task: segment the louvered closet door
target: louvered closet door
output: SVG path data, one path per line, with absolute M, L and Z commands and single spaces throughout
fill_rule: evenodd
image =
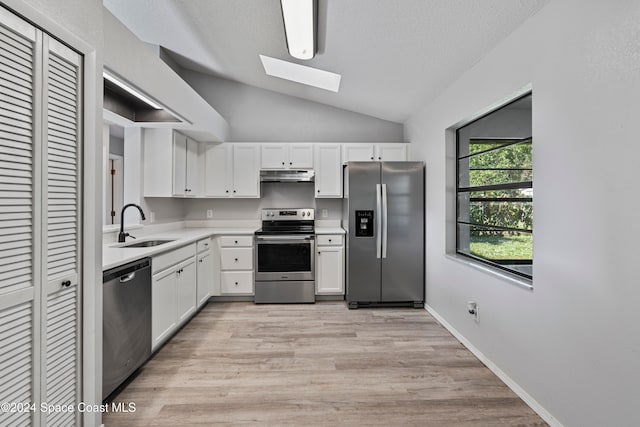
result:
M 80 234 L 80 202 L 79 174 L 80 96 L 81 56 L 44 34 L 43 41 L 45 47 L 44 70 L 46 137 L 46 167 L 43 173 L 43 180 L 46 184 L 46 193 L 43 200 L 46 211 L 46 248 L 43 258 L 46 274 L 46 285 L 43 296 L 47 328 L 42 341 L 46 374 L 43 386 L 43 400 L 52 405 L 77 405 L 79 396 L 80 328 L 79 296 Z M 72 425 L 78 421 L 77 414 L 72 412 L 51 412 L 46 415 L 46 425 Z
M 34 98 L 37 88 L 36 84 L 40 53 L 41 39 L 36 29 L 10 13 L 0 6 L 0 402 L 35 402 L 38 397 L 38 343 L 36 338 L 39 334 L 39 260 L 37 256 L 39 236 L 38 212 L 40 208 L 37 196 L 40 192 L 36 169 L 39 150 L 35 142 L 37 130 L 35 125 L 37 118 Z M 39 414 L 28 412 L 0 412 L 0 425 L 25 426 L 39 422 Z

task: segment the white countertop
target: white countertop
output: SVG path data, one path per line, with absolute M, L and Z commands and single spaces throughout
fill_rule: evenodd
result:
M 324 234 L 322 235 L 331 234 L 346 234 L 346 231 L 340 227 L 315 227 L 315 234 Z
M 103 271 L 143 258 L 155 255 L 178 248 L 197 241 L 204 238 L 216 235 L 252 235 L 260 227 L 204 227 L 200 228 L 184 228 L 147 235 L 136 240 L 129 239 L 126 244 L 149 240 L 174 240 L 171 242 L 153 247 L 131 248 L 121 247 L 126 243 L 111 243 L 103 245 L 103 250 L 102 265 Z M 345 234 L 345 230 L 339 227 L 315 227 L 316 234 Z
M 138 241 L 155 240 L 174 240 L 174 241 L 154 247 L 132 248 L 123 248 L 124 243 L 113 243 L 104 245 L 103 250 L 102 265 L 103 271 L 139 259 L 155 255 L 187 245 L 201 239 L 215 235 L 253 235 L 257 227 L 217 227 L 213 228 L 185 228 L 148 235 L 136 240 L 128 240 L 127 243 L 134 243 Z

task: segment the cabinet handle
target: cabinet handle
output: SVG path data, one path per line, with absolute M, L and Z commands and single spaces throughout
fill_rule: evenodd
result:
M 320 190 L 318 188 L 317 193 L 320 193 Z
M 238 286 L 238 282 L 235 282 L 235 286 Z
M 227 193 L 229 193 L 229 190 L 224 191 Z
M 333 241 L 331 240 L 333 239 L 328 239 L 329 242 Z
M 236 193 L 236 190 L 233 190 L 233 193 Z
M 201 259 L 200 258 L 199 263 L 202 263 L 204 261 Z
M 71 281 L 69 280 L 64 280 L 66 281 L 62 281 L 61 284 L 62 287 L 70 287 L 71 285 Z
M 381 157 L 378 157 L 378 160 L 381 160 Z
M 282 165 L 285 165 L 285 162 L 282 162 Z
M 238 242 L 239 241 L 235 240 L 235 244 L 238 244 Z
M 235 258 L 235 262 L 238 262 L 238 258 Z
M 322 252 L 318 251 L 318 255 L 321 255 L 321 253 Z
M 290 165 L 292 165 L 292 162 L 289 162 Z

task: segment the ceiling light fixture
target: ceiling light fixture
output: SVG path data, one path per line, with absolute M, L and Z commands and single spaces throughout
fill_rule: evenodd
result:
M 154 109 L 159 110 L 164 109 L 159 104 L 151 100 L 151 99 L 122 81 L 110 73 L 105 70 L 103 73 L 103 78 L 108 81 L 119 87 Z
M 268 75 L 323 89 L 334 92 L 338 92 L 342 75 L 331 72 L 278 59 L 263 55 L 259 55 L 266 73 Z
M 316 42 L 317 30 L 317 0 L 281 0 L 281 5 L 287 45 L 290 55 L 295 58 L 305 60 L 312 59 L 316 52 L 317 46 Z

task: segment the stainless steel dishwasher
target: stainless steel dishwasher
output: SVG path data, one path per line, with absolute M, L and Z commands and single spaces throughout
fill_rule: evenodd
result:
M 124 381 L 151 356 L 151 263 L 150 258 L 145 258 L 103 272 L 103 375 L 102 398 L 105 399 Z

